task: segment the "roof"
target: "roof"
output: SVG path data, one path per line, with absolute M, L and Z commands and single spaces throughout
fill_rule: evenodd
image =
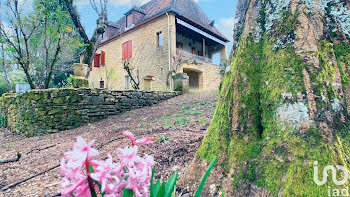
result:
M 129 10 L 125 15 L 131 14 L 133 10 L 144 14 L 143 18 L 136 23 L 134 27 L 126 29 L 125 24 L 125 16 L 121 18 L 116 22 L 110 22 L 107 26 L 109 32 L 112 32 L 108 38 L 100 44 L 102 44 L 109 42 L 122 33 L 130 30 L 148 22 L 165 14 L 170 12 L 175 13 L 178 18 L 181 18 L 214 36 L 225 42 L 230 42 L 215 26 L 211 24 L 214 21 L 209 19 L 204 12 L 198 5 L 194 0 L 152 0 L 140 7 L 134 7 Z

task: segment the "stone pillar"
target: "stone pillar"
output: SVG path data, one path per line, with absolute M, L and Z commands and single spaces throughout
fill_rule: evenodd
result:
M 151 91 L 152 89 L 152 82 L 154 81 L 154 77 L 152 76 L 146 76 L 144 79 L 144 90 Z
M 184 94 L 189 93 L 189 75 L 188 77 L 187 73 L 179 73 L 173 76 L 173 81 L 174 87 L 172 88 L 176 91 L 180 91 Z
M 73 68 L 75 77 L 72 84 L 74 88 L 84 88 L 89 87 L 89 85 L 88 81 L 85 77 L 87 74 L 88 65 L 86 64 L 76 63 L 72 66 Z
M 226 60 L 227 58 L 227 46 L 224 46 L 222 50 L 220 52 L 220 60 L 223 61 L 221 60 Z

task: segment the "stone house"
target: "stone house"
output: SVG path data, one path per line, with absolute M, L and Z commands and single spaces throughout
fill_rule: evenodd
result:
M 185 73 L 188 75 L 190 88 L 197 89 L 217 89 L 221 81 L 220 67 L 212 63 L 213 54 L 220 54 L 222 59 L 226 59 L 226 43 L 230 41 L 222 35 L 214 25 L 214 21 L 210 21 L 200 7 L 192 0 L 151 0 L 151 1 L 139 7 L 135 6 L 128 11 L 124 16 L 116 22 L 109 22 L 105 31 L 101 38 L 101 42 L 95 55 L 93 64 L 90 69 L 89 82 L 90 86 L 98 88 L 106 88 L 116 90 L 133 89 L 135 82 L 139 85 L 140 89 L 165 90 L 174 89 L 174 85 L 173 76 L 179 73 Z M 124 68 L 125 64 L 130 70 L 130 75 Z

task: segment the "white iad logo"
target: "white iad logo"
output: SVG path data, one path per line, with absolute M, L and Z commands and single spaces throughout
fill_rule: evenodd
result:
M 330 165 L 325 167 L 323 170 L 323 176 L 321 182 L 318 178 L 319 173 L 318 166 L 317 167 L 318 163 L 316 160 L 314 163 L 314 181 L 317 185 L 321 186 L 325 184 L 328 180 L 328 173 L 326 173 L 330 170 L 331 171 L 333 183 L 338 186 L 344 185 L 349 179 L 349 174 L 347 170 L 344 166 L 336 165 L 335 167 Z M 328 196 L 332 197 L 335 196 L 349 196 L 349 189 L 348 187 L 341 189 L 335 188 L 331 188 L 329 185 L 328 188 Z M 337 170 L 339 170 L 343 172 L 344 176 L 342 180 L 340 181 L 337 180 Z
M 314 163 L 314 182 L 318 185 L 322 186 L 323 185 L 327 182 L 328 178 L 328 171 L 331 170 L 332 174 L 332 179 L 335 185 L 339 185 L 337 186 L 343 185 L 347 182 L 349 178 L 349 174 L 345 167 L 338 165 L 336 165 L 336 167 L 330 165 L 325 167 L 323 170 L 323 176 L 321 182 L 318 178 L 319 171 L 318 170 L 318 163 L 316 160 Z M 337 179 L 337 169 L 343 171 L 344 175 L 343 180 L 339 181 Z

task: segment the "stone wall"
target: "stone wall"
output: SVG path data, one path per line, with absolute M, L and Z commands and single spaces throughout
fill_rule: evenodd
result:
M 5 94 L 0 99 L 0 115 L 1 125 L 6 125 L 12 132 L 24 133 L 28 136 L 32 136 L 55 132 L 75 128 L 81 125 L 103 119 L 109 116 L 117 114 L 134 109 L 152 105 L 164 100 L 174 97 L 180 94 L 179 92 L 162 92 L 140 91 L 113 91 L 102 89 L 50 89 L 46 90 L 33 90 L 23 94 Z
M 215 65 L 211 63 L 191 58 L 180 56 L 179 55 L 176 59 L 176 73 L 183 73 L 191 71 L 196 72 L 197 72 L 199 77 L 198 81 L 199 85 L 199 89 L 204 90 L 218 90 L 222 79 L 222 75 L 221 75 L 220 71 L 222 67 Z

